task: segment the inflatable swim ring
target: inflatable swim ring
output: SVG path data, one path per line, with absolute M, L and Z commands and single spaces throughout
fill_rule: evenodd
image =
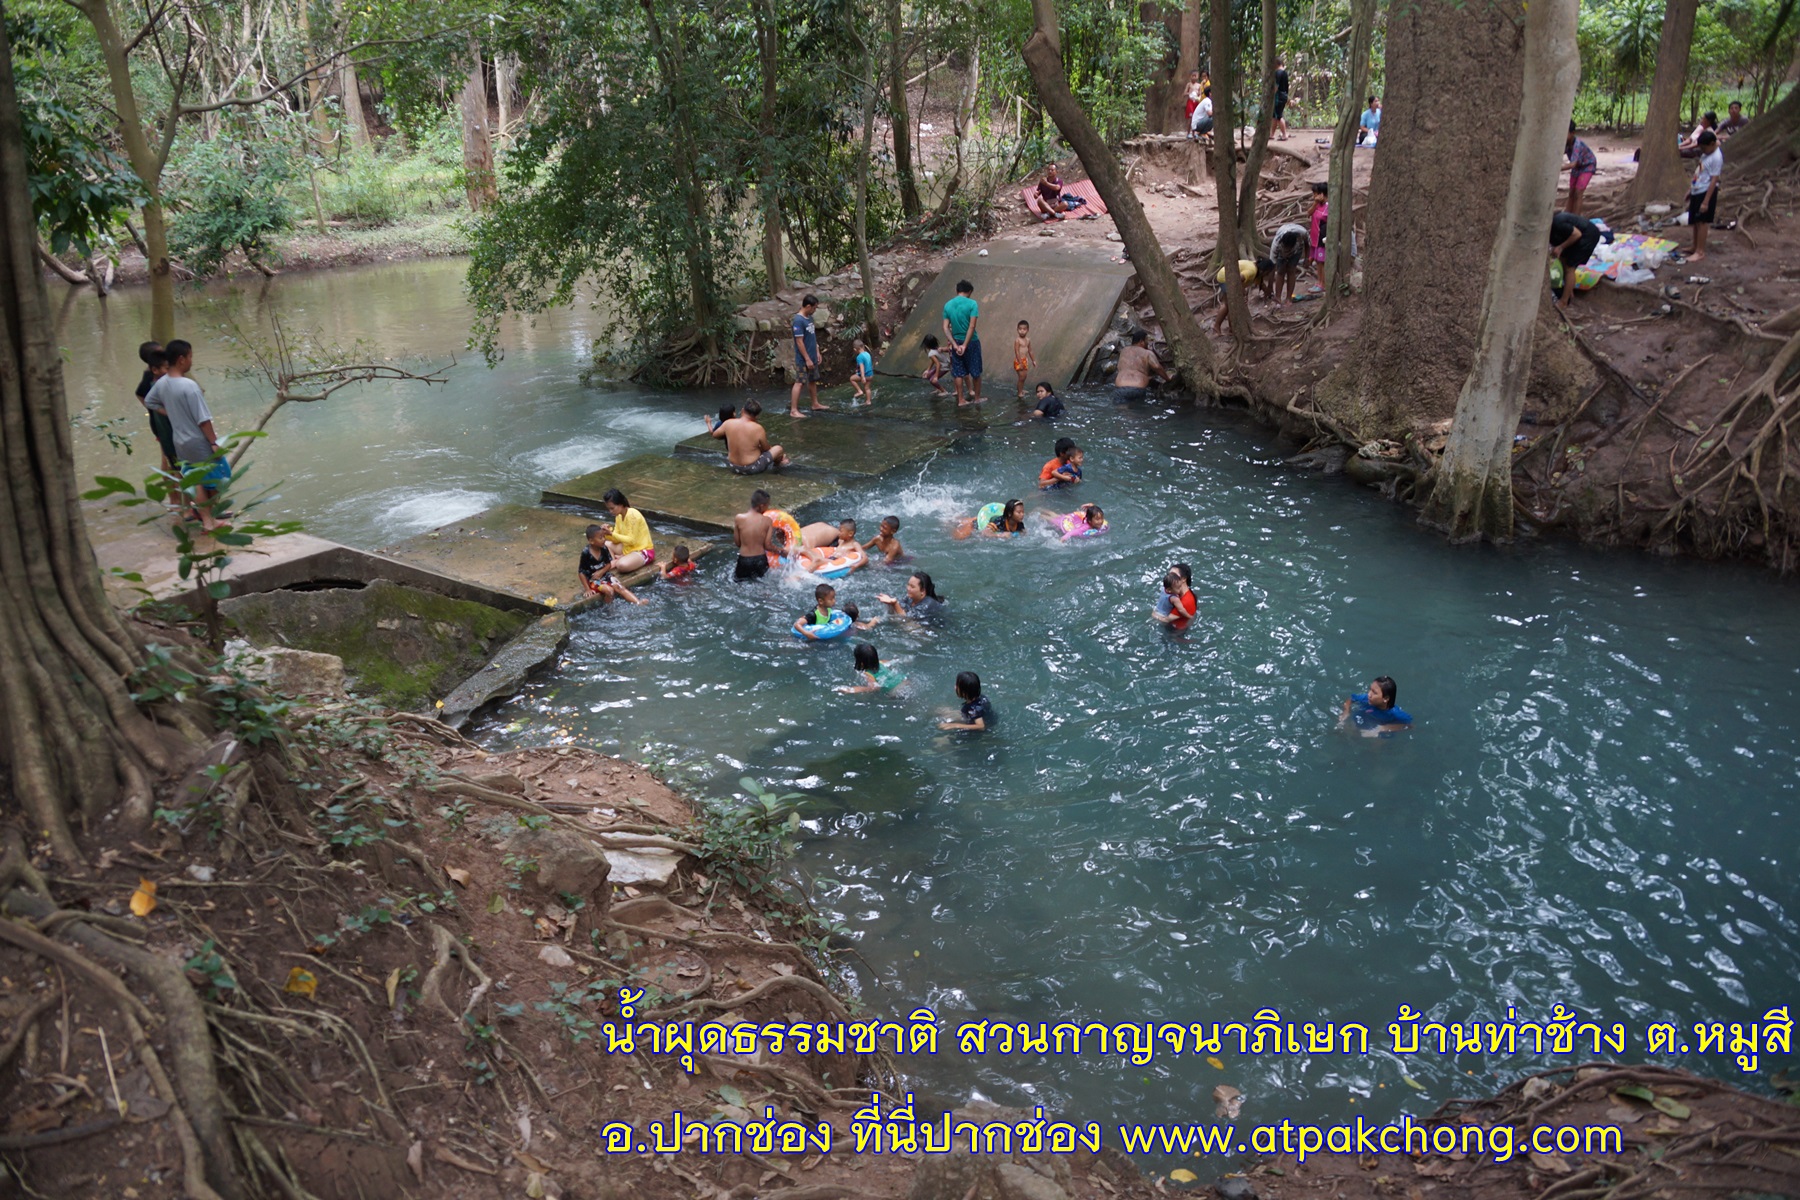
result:
M 1006 531 L 996 528 L 1005 515 L 1006 505 L 997 501 L 980 507 L 974 519 L 974 531 L 985 533 L 990 530 L 1003 536 L 1018 536 L 1023 530 Z
M 853 570 L 867 564 L 867 556 L 859 545 L 835 550 L 814 573 L 823 578 L 830 579 L 846 578 Z
M 1057 524 L 1061 531 L 1064 540 L 1079 537 L 1088 537 L 1107 533 L 1109 525 L 1104 524 L 1097 528 L 1088 525 L 1081 509 L 1058 518 Z
M 772 524 L 785 530 L 788 536 L 788 546 L 791 557 L 803 543 L 800 525 L 790 513 L 777 509 L 769 509 L 766 513 Z
M 814 627 L 818 631 L 811 637 L 797 629 L 789 628 L 795 638 L 805 641 L 818 640 L 829 640 L 839 637 L 851 627 L 852 621 L 849 615 L 842 610 L 833 609 L 829 623 L 822 627 Z

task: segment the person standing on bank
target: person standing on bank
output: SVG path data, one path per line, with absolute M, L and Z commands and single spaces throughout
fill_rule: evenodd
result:
M 789 417 L 800 418 L 809 415 L 799 410 L 799 399 L 803 385 L 810 389 L 811 409 L 822 411 L 828 409 L 818 400 L 818 386 L 821 366 L 813 317 L 818 305 L 817 297 L 808 293 L 803 299 L 800 310 L 792 319 L 792 332 L 795 345 L 795 360 L 796 378 L 791 392 Z
M 1568 213 L 1577 215 L 1581 214 L 1584 193 L 1597 171 L 1597 157 L 1588 145 L 1576 136 L 1576 123 L 1571 119 L 1565 145 L 1565 156 L 1567 161 L 1561 169 L 1570 171 Z
M 1688 197 L 1688 220 L 1693 229 L 1693 243 L 1687 259 L 1693 263 L 1704 259 L 1708 231 L 1715 217 L 1718 194 L 1718 185 L 1724 162 L 1717 136 L 1710 128 L 1700 133 L 1696 141 L 1700 156 Z
M 200 387 L 188 377 L 193 365 L 193 351 L 189 342 L 178 339 L 168 342 L 164 350 L 166 372 L 144 396 L 148 409 L 165 413 L 175 454 L 174 472 L 180 477 L 210 462 L 218 450 L 213 421 Z M 230 465 L 223 457 L 218 457 L 191 498 L 194 509 L 188 519 L 198 519 L 205 531 L 211 532 L 221 527 L 212 510 L 217 486 L 230 481 Z
M 1278 58 L 1275 63 L 1275 94 L 1272 111 L 1274 131 L 1279 140 L 1287 140 L 1289 131 L 1285 118 L 1285 111 L 1289 101 L 1289 74 L 1282 59 Z
M 946 303 L 943 312 L 943 326 L 950 345 L 952 374 L 959 407 L 981 402 L 982 351 L 977 329 L 979 308 L 973 297 L 973 284 L 965 279 L 957 283 L 955 296 Z M 969 397 L 965 400 L 965 380 Z

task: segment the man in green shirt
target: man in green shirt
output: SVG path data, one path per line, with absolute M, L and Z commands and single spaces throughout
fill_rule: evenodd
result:
M 965 279 L 956 284 L 956 296 L 946 303 L 943 312 L 943 324 L 951 354 L 951 371 L 955 384 L 958 406 L 980 403 L 983 399 L 981 392 L 982 361 L 981 346 L 977 332 L 978 306 L 973 297 L 973 284 Z M 965 400 L 965 380 L 968 380 L 969 396 Z

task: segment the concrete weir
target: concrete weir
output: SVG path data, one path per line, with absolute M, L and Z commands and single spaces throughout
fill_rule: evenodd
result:
M 1129 261 L 1115 262 L 1117 244 L 1048 241 L 1028 243 L 993 242 L 984 252 L 953 259 L 925 290 L 877 365 L 880 375 L 919 375 L 926 367 L 922 336 L 933 333 L 943 342 L 942 313 L 959 280 L 970 280 L 980 311 L 977 328 L 984 351 L 984 390 L 995 395 L 1011 392 L 1014 381 L 1011 353 L 1018 320 L 1030 321 L 1033 351 L 1038 363 L 1027 382 L 1047 381 L 1057 388 L 1066 387 L 1110 322 L 1135 269 Z
M 782 415 L 761 417 L 771 445 L 781 445 L 793 464 L 774 478 L 779 481 L 791 474 L 873 478 L 948 446 L 962 430 L 953 427 L 947 432 L 936 431 L 923 421 L 874 417 L 851 419 L 832 411 L 796 421 Z M 735 481 L 746 479 L 724 470 L 724 441 L 704 434 L 677 443 L 676 453 L 684 458 L 706 462 Z M 869 405 L 848 412 L 863 413 Z
M 722 449 L 714 462 L 649 453 L 543 489 L 545 502 L 573 505 L 591 512 L 604 512 L 602 496 L 615 487 L 651 522 L 669 522 L 701 529 L 730 533 L 735 514 L 746 509 L 750 492 L 761 487 L 769 492 L 777 506 L 792 511 L 836 493 L 841 486 L 835 477 L 784 473 L 747 477 L 736 475 L 726 469 Z

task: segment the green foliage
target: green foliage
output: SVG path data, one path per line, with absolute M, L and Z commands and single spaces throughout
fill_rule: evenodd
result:
M 183 967 L 192 979 L 207 988 L 209 999 L 217 1003 L 238 988 L 236 980 L 212 939 L 207 939 L 194 955 L 184 962 Z
M 274 255 L 273 239 L 292 227 L 293 207 L 283 190 L 295 174 L 293 154 L 278 142 L 263 140 L 254 142 L 222 137 L 193 143 L 182 161 L 171 171 L 167 193 L 177 214 L 170 231 L 170 249 L 201 278 L 216 273 L 229 255 L 240 250 L 250 261 L 261 261 Z

